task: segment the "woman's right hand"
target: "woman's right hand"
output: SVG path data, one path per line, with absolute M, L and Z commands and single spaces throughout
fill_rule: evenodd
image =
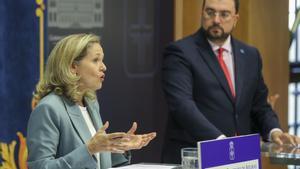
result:
M 124 138 L 126 135 L 126 133 L 124 132 L 119 132 L 107 134 L 105 131 L 109 126 L 109 122 L 106 122 L 97 132 L 89 141 L 87 144 L 87 147 L 90 154 L 94 154 L 99 152 L 103 152 L 108 151 L 106 152 L 120 153 L 124 153 L 124 151 L 125 147 L 121 144 L 124 139 Z

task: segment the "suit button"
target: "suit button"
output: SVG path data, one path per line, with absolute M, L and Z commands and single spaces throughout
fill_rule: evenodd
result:
M 238 115 L 236 113 L 235 115 L 235 119 L 237 120 L 238 119 Z

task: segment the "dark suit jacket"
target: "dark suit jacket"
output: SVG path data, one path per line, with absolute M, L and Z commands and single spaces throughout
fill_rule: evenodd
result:
M 163 68 L 163 87 L 166 97 L 169 109 L 169 115 L 166 139 L 163 152 L 163 161 L 170 163 L 180 163 L 180 148 L 195 146 L 197 141 L 215 139 L 222 134 L 228 136 L 241 135 L 259 132 L 264 139 L 267 139 L 271 129 L 276 128 L 280 128 L 277 116 L 267 102 L 268 90 L 264 82 L 262 74 L 262 61 L 259 53 L 257 49 L 247 45 L 233 38 L 231 40 L 233 49 L 235 72 L 235 82 L 236 98 L 232 96 L 225 76 L 212 49 L 207 40 L 202 29 L 195 34 L 170 44 L 165 50 Z

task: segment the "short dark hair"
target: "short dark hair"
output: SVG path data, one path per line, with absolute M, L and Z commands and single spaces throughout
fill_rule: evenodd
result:
M 240 1 L 241 0 L 233 0 L 235 4 L 236 15 L 239 11 Z M 206 0 L 203 0 L 203 8 L 201 9 L 204 9 L 205 4 Z

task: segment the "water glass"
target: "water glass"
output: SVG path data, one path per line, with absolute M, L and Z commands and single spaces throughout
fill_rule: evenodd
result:
M 182 148 L 181 151 L 181 155 L 182 163 L 181 161 L 182 167 L 182 169 L 198 169 L 198 152 L 197 148 Z

